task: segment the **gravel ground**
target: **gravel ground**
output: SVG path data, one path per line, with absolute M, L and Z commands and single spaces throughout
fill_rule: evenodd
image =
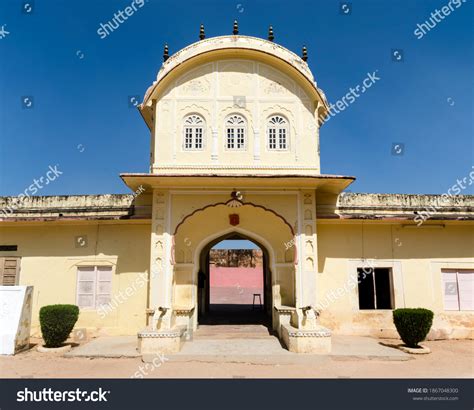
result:
M 413 356 L 413 360 L 403 361 L 389 361 L 347 358 L 333 358 L 323 355 L 318 361 L 290 363 L 286 362 L 278 363 L 278 356 L 268 362 L 249 358 L 249 362 L 237 363 L 220 359 L 219 361 L 195 358 L 191 360 L 173 362 L 172 358 L 163 357 L 155 361 L 155 365 L 143 363 L 140 358 L 116 358 L 110 359 L 68 358 L 41 354 L 34 349 L 17 355 L 0 357 L 0 378 L 128 378 L 132 377 L 157 378 L 472 378 L 474 374 L 474 342 L 470 340 L 426 341 L 422 343 L 431 349 L 431 354 Z

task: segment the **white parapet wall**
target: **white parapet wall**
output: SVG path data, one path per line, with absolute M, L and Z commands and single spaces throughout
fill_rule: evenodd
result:
M 31 322 L 33 286 L 0 286 L 0 355 L 12 355 L 28 347 L 29 343 Z

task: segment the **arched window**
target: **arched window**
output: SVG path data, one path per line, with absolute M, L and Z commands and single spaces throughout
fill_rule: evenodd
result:
M 269 118 L 268 123 L 267 129 L 268 149 L 271 150 L 287 150 L 289 145 L 289 132 L 288 121 L 283 117 L 279 115 L 276 115 Z
M 234 114 L 228 117 L 227 117 L 225 125 L 226 127 L 226 139 L 225 143 L 226 149 L 231 150 L 246 150 L 246 122 L 243 116 L 236 114 Z
M 202 150 L 204 145 L 204 131 L 205 123 L 204 119 L 200 116 L 196 114 L 188 115 L 184 120 L 184 135 L 183 148 L 186 150 Z

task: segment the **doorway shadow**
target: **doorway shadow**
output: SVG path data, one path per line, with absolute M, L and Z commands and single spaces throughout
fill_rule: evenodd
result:
M 226 324 L 235 325 L 239 324 L 244 325 L 263 325 L 271 328 L 271 321 L 263 308 L 256 308 L 252 305 L 240 304 L 210 304 L 208 313 L 200 319 L 200 324 L 209 325 L 224 325 Z

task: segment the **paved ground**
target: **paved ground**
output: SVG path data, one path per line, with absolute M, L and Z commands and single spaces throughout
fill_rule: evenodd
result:
M 106 358 L 58 357 L 38 353 L 34 349 L 14 356 L 0 357 L 0 377 L 47 378 L 126 378 L 130 377 L 163 378 L 370 378 L 468 378 L 474 377 L 473 364 L 473 341 L 461 340 L 424 342 L 432 350 L 431 354 L 419 356 L 407 356 L 397 350 L 380 345 L 378 340 L 368 338 L 333 336 L 333 354 L 324 356 L 293 354 L 281 348 L 277 339 L 269 335 L 267 329 L 257 326 L 227 326 L 225 334 L 216 326 L 201 326 L 202 333 L 196 332 L 194 341 L 185 345 L 179 354 L 152 358 L 150 363 L 143 363 L 139 357 Z M 116 351 L 126 356 L 134 353 L 133 338 L 102 338 L 76 349 L 97 349 L 113 345 Z
M 120 336 L 118 337 L 99 337 L 87 343 L 85 343 L 73 349 L 69 352 L 65 354 L 65 357 L 103 357 L 110 358 L 133 357 L 141 357 L 137 350 L 137 336 Z
M 249 332 L 236 332 L 236 336 L 226 337 L 217 337 L 213 336 L 205 337 L 201 334 L 197 335 L 192 342 L 185 343 L 181 351 L 174 355 L 168 355 L 171 361 L 193 361 L 193 359 L 220 362 L 248 362 L 250 357 L 253 362 L 272 363 L 304 363 L 310 361 L 320 362 L 320 355 L 301 355 L 290 352 L 282 347 L 278 338 L 267 334 L 263 336 Z M 339 358 L 391 360 L 411 360 L 411 356 L 396 349 L 383 346 L 376 340 L 371 338 L 352 336 L 333 336 L 333 350 L 330 356 Z M 101 337 L 74 349 L 70 352 L 65 354 L 65 357 L 104 357 L 108 358 L 131 357 L 139 357 L 136 347 L 136 336 L 122 336 L 120 337 Z M 143 358 L 147 361 L 154 360 L 153 356 Z
M 302 355 L 290 352 L 282 347 L 278 337 L 269 333 L 268 328 L 262 325 L 214 325 L 210 326 L 201 326 L 194 336 L 192 343 L 186 343 L 178 354 L 169 357 L 173 360 L 188 361 L 196 358 L 200 360 L 217 361 L 248 362 L 250 357 L 253 362 L 288 364 L 297 363 L 306 363 L 310 361 L 321 362 L 321 355 Z M 335 357 L 372 359 L 376 358 L 382 360 L 410 360 L 411 356 L 398 350 L 381 345 L 374 338 L 351 336 L 332 336 L 333 348 L 331 356 Z

